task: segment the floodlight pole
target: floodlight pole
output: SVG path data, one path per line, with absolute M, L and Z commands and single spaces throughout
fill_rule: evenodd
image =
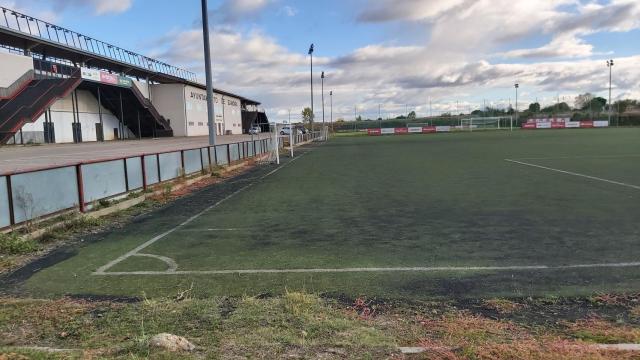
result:
M 519 84 L 517 83 L 513 86 L 515 86 L 515 114 L 516 126 L 518 123 L 518 92 Z
M 379 121 L 379 125 L 380 129 L 382 128 L 382 124 L 381 109 L 381 105 L 379 104 L 378 108 L 378 112 L 379 118 L 378 116 Z
M 310 46 L 308 53 L 310 56 L 310 84 L 311 106 L 311 110 L 310 125 L 312 137 L 313 137 L 313 129 L 314 115 L 313 86 L 313 59 L 314 45 L 313 42 Z
M 324 83 L 325 75 L 324 71 L 322 71 L 321 76 L 321 90 L 322 110 L 322 127 L 323 141 L 327 141 L 324 135 L 325 125 L 325 110 L 324 91 Z
M 608 113 L 608 117 L 609 125 L 611 125 L 611 117 L 612 105 L 611 101 L 612 95 L 611 97 L 612 91 L 612 69 L 614 65 L 614 59 L 613 61 L 612 59 L 607 61 L 607 66 L 609 69 L 609 94 Z
M 209 138 L 209 146 L 216 146 L 216 139 L 215 118 L 213 96 L 213 85 L 212 74 L 211 59 L 209 35 L 208 13 L 207 6 L 207 0 L 201 0 L 202 10 L 203 33 L 205 65 L 207 96 L 207 106 Z
M 333 106 L 332 101 L 333 95 L 333 91 L 330 91 L 330 123 L 332 131 L 334 130 L 333 127 L 333 114 L 332 110 Z

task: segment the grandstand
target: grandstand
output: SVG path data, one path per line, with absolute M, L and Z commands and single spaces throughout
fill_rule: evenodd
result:
M 0 144 L 61 143 L 175 136 L 199 136 L 208 134 L 206 98 L 206 86 L 199 82 L 194 73 L 96 39 L 7 8 L 0 7 L 3 15 L 0 19 L 0 84 Z M 217 135 L 240 134 L 247 131 L 253 121 L 268 122 L 257 101 L 218 89 L 214 89 L 215 123 Z

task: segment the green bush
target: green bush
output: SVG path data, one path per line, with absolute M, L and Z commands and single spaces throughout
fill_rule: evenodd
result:
M 31 239 L 24 239 L 15 234 L 0 234 L 0 254 L 11 255 L 17 255 L 31 253 L 37 251 L 39 248 L 38 243 Z

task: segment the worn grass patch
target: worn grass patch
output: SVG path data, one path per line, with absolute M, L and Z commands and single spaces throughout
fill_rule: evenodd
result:
M 39 248 L 39 244 L 35 241 L 31 239 L 26 239 L 21 237 L 17 234 L 12 233 L 8 234 L 0 233 L 0 255 L 19 255 L 31 253 L 37 251 Z
M 573 323 L 565 323 L 568 333 L 572 336 L 586 342 L 607 344 L 624 343 L 640 343 L 640 329 L 624 324 L 616 324 L 596 317 L 580 320 Z
M 271 359 L 281 358 L 314 359 L 402 359 L 397 346 L 422 346 L 428 349 L 422 358 L 440 359 L 633 359 L 638 353 L 609 351 L 595 348 L 594 343 L 638 342 L 640 329 L 636 326 L 596 317 L 607 310 L 593 307 L 594 315 L 573 321 L 558 319 L 557 323 L 550 325 L 526 324 L 474 313 L 461 307 L 462 303 L 417 303 L 413 304 L 376 302 L 376 311 L 363 318 L 360 303 L 339 302 L 303 292 L 288 291 L 281 296 L 197 299 L 189 297 L 190 287 L 167 298 L 133 301 L 92 301 L 64 298 L 56 300 L 0 299 L 0 359 L 133 359 L 148 358 L 157 359 L 248 358 Z M 173 354 L 150 347 L 149 340 L 153 335 L 165 332 L 185 337 L 197 346 L 194 352 Z M 516 311 L 534 311 L 531 305 Z M 635 302 L 631 299 L 620 304 L 625 306 Z M 552 304 L 554 310 L 563 304 Z M 371 308 L 374 303 L 364 301 Z

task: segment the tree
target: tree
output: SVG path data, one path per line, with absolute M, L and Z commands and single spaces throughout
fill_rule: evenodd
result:
M 551 105 L 542 109 L 541 110 L 542 113 L 552 114 L 557 113 L 567 113 L 571 112 L 571 108 L 566 102 L 562 102 L 557 104 Z
M 619 100 L 613 103 L 613 111 L 621 113 L 625 113 L 629 107 L 634 107 L 638 105 L 639 104 L 637 100 L 625 99 L 627 100 Z
M 356 119 L 356 121 L 362 121 L 362 116 L 358 115 Z
M 408 115 L 407 118 L 410 120 L 415 120 L 416 118 L 416 113 L 415 111 L 411 111 Z
M 591 100 L 589 107 L 589 108 L 596 112 L 602 112 L 607 104 L 607 100 L 601 97 L 596 97 Z
M 307 107 L 303 109 L 302 114 L 303 122 L 306 123 L 311 123 L 313 119 L 313 115 L 312 110 L 308 107 Z
M 541 108 L 540 104 L 537 102 L 536 102 L 529 105 L 529 112 L 536 113 L 540 112 Z

